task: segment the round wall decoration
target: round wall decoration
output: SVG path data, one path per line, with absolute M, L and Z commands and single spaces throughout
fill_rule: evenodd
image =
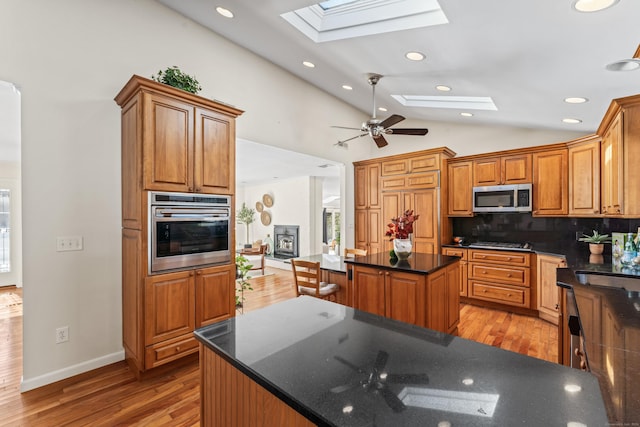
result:
M 262 224 L 266 226 L 270 225 L 271 221 L 271 216 L 269 212 L 267 211 L 263 211 L 261 214 L 261 220 Z
M 264 208 L 262 202 L 258 201 L 255 205 L 257 212 L 262 212 Z
M 263 200 L 264 206 L 268 207 L 272 207 L 273 205 L 273 201 L 272 197 L 268 194 L 264 194 L 263 196 Z

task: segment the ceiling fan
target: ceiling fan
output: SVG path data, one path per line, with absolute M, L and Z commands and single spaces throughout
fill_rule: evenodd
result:
M 389 144 L 384 137 L 385 134 L 412 135 L 418 135 L 420 136 L 428 134 L 428 129 L 424 128 L 389 128 L 392 126 L 404 120 L 406 117 L 394 114 L 384 120 L 380 120 L 376 118 L 376 114 L 375 91 L 376 85 L 383 76 L 379 74 L 372 73 L 368 75 L 368 83 L 372 86 L 373 92 L 373 103 L 372 118 L 362 124 L 360 128 L 356 128 L 337 126 L 331 126 L 337 128 L 358 130 L 364 133 L 341 141 L 339 141 L 335 144 L 339 147 L 349 147 L 345 142 L 368 135 L 372 137 L 379 149 Z

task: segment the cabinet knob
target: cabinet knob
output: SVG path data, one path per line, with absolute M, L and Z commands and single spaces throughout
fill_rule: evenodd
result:
M 196 187 L 195 192 L 201 193 L 199 192 L 203 191 L 200 189 L 202 188 Z
M 488 271 L 484 270 L 483 269 L 482 274 L 487 274 L 487 272 Z
M 176 348 L 176 352 L 180 352 L 181 348 L 182 347 L 178 346 Z
M 510 293 L 508 293 L 507 296 L 510 297 L 513 295 Z
M 388 272 L 385 273 L 386 276 L 390 276 L 390 273 Z
M 506 275 L 508 276 L 506 277 L 512 277 L 512 274 L 510 273 Z
M 485 293 L 488 291 L 485 289 L 483 289 L 482 292 Z
M 511 257 L 507 257 L 507 261 L 510 261 L 512 258 Z
M 378 273 L 379 275 L 383 275 L 383 271 L 379 271 Z
M 600 212 L 598 210 L 594 210 L 593 212 L 594 214 L 598 214 Z
M 558 310 L 559 310 L 559 304 L 555 304 L 555 309 Z
M 197 270 L 196 273 L 196 275 L 201 275 L 202 273 L 202 271 L 201 270 Z

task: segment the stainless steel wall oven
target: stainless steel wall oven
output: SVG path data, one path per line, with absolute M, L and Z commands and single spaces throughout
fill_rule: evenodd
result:
M 208 195 L 184 193 L 149 192 L 149 213 L 148 217 L 149 235 L 149 274 L 156 274 L 173 270 L 183 269 L 212 264 L 222 264 L 231 262 L 231 234 L 233 229 L 231 222 L 231 197 L 223 195 Z

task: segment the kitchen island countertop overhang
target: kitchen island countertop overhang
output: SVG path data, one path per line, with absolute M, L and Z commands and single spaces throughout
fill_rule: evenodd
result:
M 345 306 L 308 297 L 299 297 L 196 330 L 196 338 L 201 342 L 201 352 L 211 352 L 316 425 L 331 426 L 421 426 L 449 422 L 452 426 L 474 425 L 569 425 L 574 422 L 590 425 L 606 425 L 606 414 L 597 381 L 592 375 L 576 370 L 350 308 Z M 209 387 L 224 388 L 220 383 L 228 379 L 203 375 L 202 392 L 206 394 Z M 241 396 L 226 396 L 229 409 L 218 401 L 219 410 L 242 410 L 228 402 L 243 402 Z M 204 408 L 212 408 L 215 403 L 203 401 Z M 224 399 L 223 393 L 213 394 Z

